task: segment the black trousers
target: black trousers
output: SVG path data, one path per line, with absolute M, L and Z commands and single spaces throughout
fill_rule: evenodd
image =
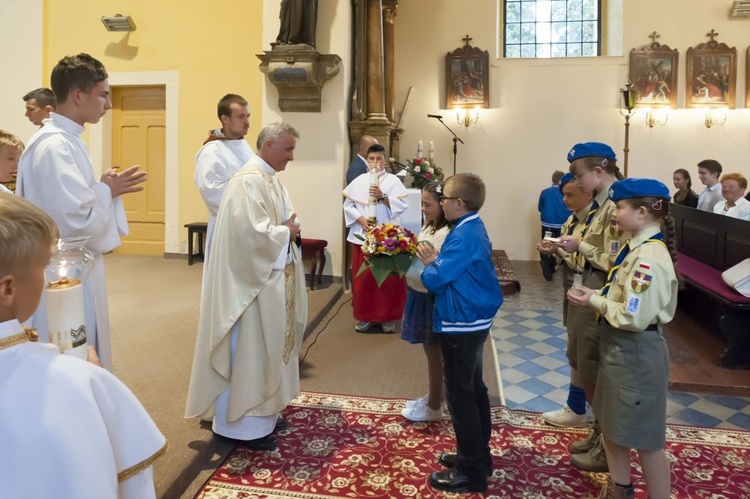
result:
M 486 483 L 486 474 L 492 466 L 489 444 L 491 433 L 490 407 L 487 387 L 482 380 L 482 367 L 483 347 L 488 335 L 488 331 L 468 334 L 440 334 L 440 342 L 443 359 L 443 365 L 445 388 L 445 397 L 457 440 L 457 452 L 456 469 L 467 476 L 473 483 Z
M 555 255 L 546 255 L 540 254 L 540 263 L 545 274 L 549 273 L 549 276 L 555 272 L 556 266 L 557 261 Z M 552 228 L 541 226 L 541 236 L 543 239 L 545 232 L 550 231 L 553 237 L 560 237 L 561 228 Z

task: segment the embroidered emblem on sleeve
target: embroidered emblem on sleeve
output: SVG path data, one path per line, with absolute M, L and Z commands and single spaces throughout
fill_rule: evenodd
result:
M 633 315 L 637 313 L 641 303 L 641 298 L 637 296 L 631 296 L 627 303 L 626 312 L 633 314 Z
M 610 241 L 610 246 L 609 253 L 612 255 L 616 255 L 619 253 L 620 249 L 620 242 L 618 241 Z
M 652 276 L 640 270 L 636 270 L 631 281 L 631 286 L 633 291 L 638 294 L 645 292 L 649 287 L 652 280 Z

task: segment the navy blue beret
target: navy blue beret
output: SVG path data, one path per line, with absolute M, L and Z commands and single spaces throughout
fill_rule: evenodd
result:
M 616 161 L 616 155 L 613 149 L 606 144 L 595 142 L 578 143 L 571 149 L 567 156 L 569 163 L 581 158 L 590 157 L 601 157 Z
M 615 202 L 619 200 L 624 199 L 643 197 L 657 197 L 669 200 L 671 198 L 668 187 L 658 180 L 643 178 L 631 178 L 613 183 L 610 189 L 609 194 L 610 199 Z
M 564 174 L 560 181 L 560 187 L 561 189 L 568 183 L 574 180 L 575 180 L 575 176 L 571 173 L 570 174 L 569 172 Z

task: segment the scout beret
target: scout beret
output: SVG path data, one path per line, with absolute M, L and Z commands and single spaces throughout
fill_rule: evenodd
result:
M 574 180 L 576 178 L 573 174 L 568 172 L 564 174 L 560 181 L 560 185 L 559 183 L 561 189 L 568 183 Z
M 588 157 L 601 157 L 616 161 L 616 155 L 612 148 L 606 144 L 595 142 L 578 143 L 571 149 L 567 156 L 567 160 L 571 163 L 578 159 Z
M 667 199 L 671 199 L 667 186 L 658 180 L 643 178 L 631 178 L 613 183 L 610 189 L 609 194 L 610 199 L 615 202 L 619 200 L 624 199 L 643 197 L 657 197 Z

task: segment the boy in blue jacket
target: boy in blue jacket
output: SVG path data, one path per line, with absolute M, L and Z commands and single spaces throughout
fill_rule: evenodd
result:
M 479 177 L 470 173 L 461 173 L 448 178 L 444 187 L 441 202 L 446 218 L 454 224 L 439 253 L 424 242 L 418 246 L 418 256 L 425 266 L 421 278 L 425 287 L 435 294 L 434 327 L 440 338 L 447 403 L 457 439 L 457 453 L 441 453 L 438 462 L 451 469 L 431 474 L 430 483 L 436 489 L 453 492 L 484 492 L 487 488 L 487 478 L 492 472 L 492 462 L 489 445 L 491 432 L 490 409 L 488 392 L 482 378 L 483 346 L 503 298 L 491 256 L 492 245 L 484 225 L 477 213 L 485 201 L 485 184 Z

